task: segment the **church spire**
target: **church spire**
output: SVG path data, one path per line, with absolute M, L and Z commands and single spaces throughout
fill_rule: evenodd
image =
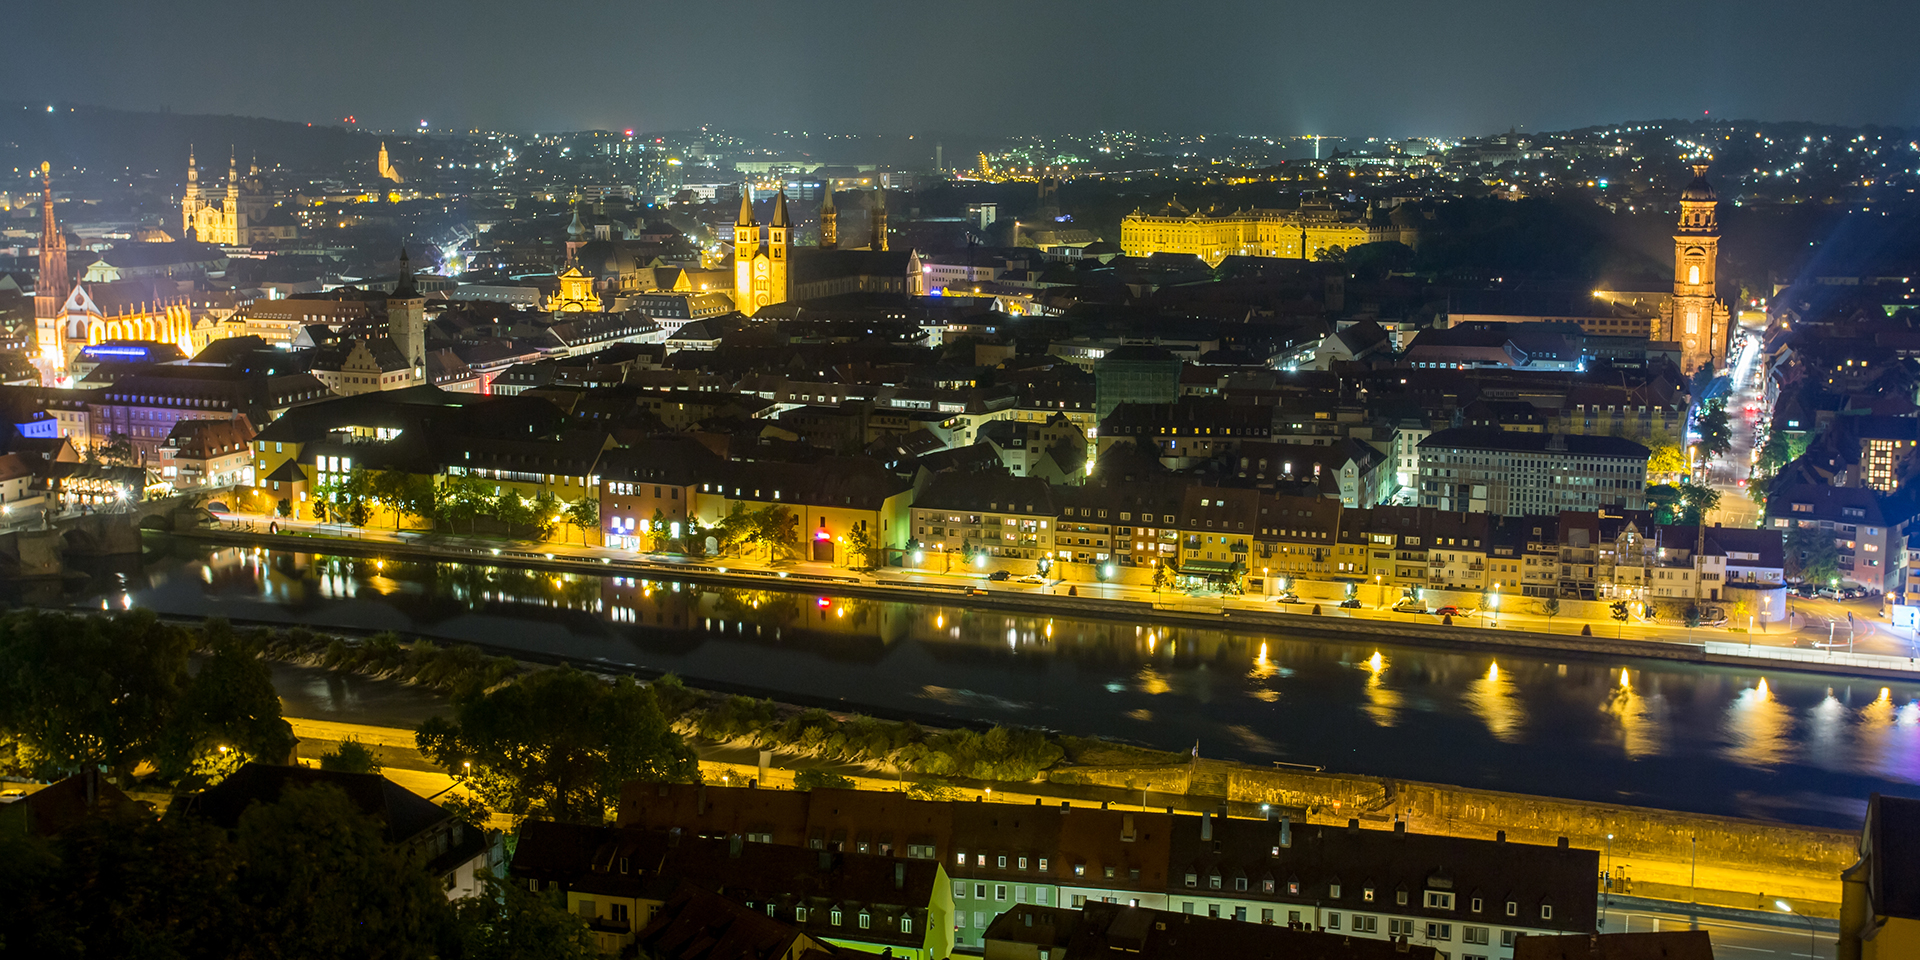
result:
M 43 181 L 42 211 L 43 219 L 39 256 L 39 272 L 35 286 L 35 302 L 37 338 L 41 356 L 63 367 L 67 361 L 64 355 L 58 318 L 71 289 L 68 271 L 66 238 L 56 222 L 50 183 L 50 164 L 43 161 L 40 167 Z
M 833 184 L 830 177 L 823 182 L 824 197 L 819 210 L 820 231 L 819 236 L 819 246 L 824 249 L 832 249 L 837 247 L 837 210 L 833 202 Z
M 784 190 L 780 190 L 777 194 L 770 224 L 771 227 L 786 228 L 790 226 L 789 216 L 787 208 L 787 202 Z
M 869 247 L 871 251 L 886 251 L 888 247 L 888 222 L 885 191 L 884 185 L 876 185 L 870 217 L 872 229 L 872 236 Z
M 752 209 L 752 188 L 750 183 L 743 184 L 740 214 L 736 226 L 757 226 Z

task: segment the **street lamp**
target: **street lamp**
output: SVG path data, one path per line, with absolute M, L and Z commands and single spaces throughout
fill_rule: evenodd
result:
M 1611 844 L 1615 835 L 1609 832 L 1606 836 L 1606 869 L 1604 883 L 1603 916 L 1602 921 L 1604 926 L 1605 914 L 1605 907 L 1610 906 L 1611 892 L 1613 885 L 1613 879 L 1611 867 Z
M 1777 899 L 1774 904 L 1778 909 L 1807 923 L 1809 930 L 1809 957 L 1817 957 L 1817 931 L 1812 918 L 1794 911 L 1786 901 Z

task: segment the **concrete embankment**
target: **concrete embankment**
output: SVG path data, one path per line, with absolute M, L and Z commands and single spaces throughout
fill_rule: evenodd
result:
M 1337 609 L 1317 615 L 1264 609 L 1224 609 L 1219 602 L 1199 602 L 1172 598 L 1153 602 L 1058 595 L 999 588 L 969 595 L 968 584 L 938 584 L 879 576 L 832 575 L 731 566 L 725 561 L 685 563 L 609 558 L 571 552 L 566 546 L 479 548 L 418 538 L 405 540 L 320 537 L 200 528 L 169 534 L 184 539 L 225 545 L 263 547 L 302 552 L 487 564 L 600 575 L 638 575 L 720 586 L 805 590 L 818 589 L 850 597 L 907 602 L 935 599 L 971 607 L 1041 615 L 1113 620 L 1133 624 L 1152 623 L 1257 633 L 1271 631 L 1288 635 L 1478 651 L 1497 650 L 1558 652 L 1588 658 L 1639 658 L 1735 667 L 1769 673 L 1793 672 L 1912 680 L 1914 671 L 1841 663 L 1812 663 L 1707 652 L 1702 643 L 1625 639 L 1345 617 Z

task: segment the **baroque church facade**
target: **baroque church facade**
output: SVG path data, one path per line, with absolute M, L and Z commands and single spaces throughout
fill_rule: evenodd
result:
M 1660 339 L 1680 344 L 1683 370 L 1689 374 L 1704 367 L 1716 368 L 1726 357 L 1731 321 L 1729 309 L 1718 294 L 1716 276 L 1719 233 L 1716 215 L 1717 195 L 1706 179 L 1707 164 L 1693 165 L 1695 178 L 1680 194 L 1681 213 L 1674 237 L 1675 244 L 1673 293 L 1661 306 Z
M 224 191 L 203 187 L 199 179 L 199 169 L 190 148 L 186 187 L 182 199 L 182 239 L 230 246 L 245 245 L 295 237 L 295 226 L 291 218 L 276 211 L 269 189 L 257 163 L 251 163 L 247 177 L 240 177 L 237 168 L 237 158 L 231 154 Z

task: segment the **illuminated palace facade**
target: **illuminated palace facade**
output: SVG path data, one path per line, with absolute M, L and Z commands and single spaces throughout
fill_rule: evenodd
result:
M 1213 267 L 1229 256 L 1301 259 L 1313 259 L 1331 247 L 1349 249 L 1363 244 L 1401 239 L 1398 227 L 1366 218 L 1348 219 L 1327 204 L 1304 204 L 1300 210 L 1244 209 L 1221 215 L 1199 212 L 1185 207 L 1175 200 L 1159 211 L 1148 213 L 1138 209 L 1121 220 L 1121 245 L 1124 255 L 1142 258 L 1159 252 L 1195 255 Z
M 68 268 L 66 238 L 56 222 L 50 184 L 50 166 L 43 163 L 42 234 L 35 302 L 36 365 L 47 385 L 64 385 L 70 382 L 68 370 L 75 356 L 87 346 L 121 339 L 172 344 L 190 356 L 193 352 L 191 303 L 173 282 L 155 279 L 139 279 L 91 284 L 74 283 Z

